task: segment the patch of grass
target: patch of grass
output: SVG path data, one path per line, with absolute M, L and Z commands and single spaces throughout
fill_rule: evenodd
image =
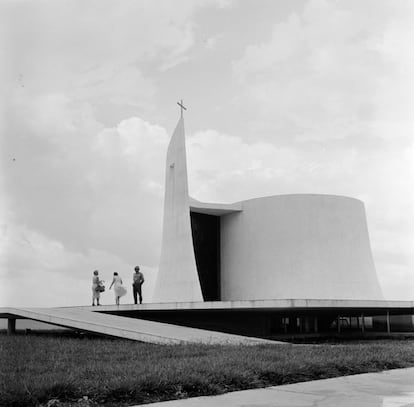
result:
M 94 338 L 83 338 L 40 336 L 13 336 L 0 335 L 0 406 L 44 405 L 53 398 L 68 403 L 81 399 L 83 405 L 125 406 L 129 404 L 146 403 L 194 396 L 220 394 L 224 392 L 304 381 L 360 373 L 414 366 L 414 340 L 353 342 L 342 344 L 300 345 L 223 346 L 189 345 L 160 346 L 129 341 Z

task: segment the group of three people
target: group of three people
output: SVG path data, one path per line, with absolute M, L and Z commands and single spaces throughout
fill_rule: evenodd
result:
M 142 304 L 142 285 L 144 282 L 144 276 L 142 272 L 140 272 L 140 267 L 136 266 L 134 270 L 133 278 L 132 282 L 134 303 L 137 304 L 139 298 L 139 303 Z M 100 295 L 103 290 L 103 280 L 99 280 L 99 274 L 98 270 L 93 271 L 92 286 L 92 306 L 95 306 L 95 302 L 99 306 Z M 123 285 L 123 281 L 116 271 L 114 273 L 112 282 L 109 288 L 110 289 L 114 286 L 114 292 L 116 305 L 119 305 L 121 297 L 125 295 L 127 291 Z

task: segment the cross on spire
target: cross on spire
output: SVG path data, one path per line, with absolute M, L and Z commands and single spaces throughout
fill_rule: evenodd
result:
M 183 100 L 180 101 L 182 102 L 178 102 L 176 103 L 180 106 L 181 110 L 181 119 L 183 116 L 183 110 L 187 110 L 187 109 L 183 104 Z

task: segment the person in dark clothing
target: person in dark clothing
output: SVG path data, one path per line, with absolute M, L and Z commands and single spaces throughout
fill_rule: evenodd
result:
M 133 275 L 133 284 L 132 282 L 133 287 L 133 291 L 134 303 L 137 304 L 137 295 L 139 298 L 139 303 L 142 304 L 142 285 L 144 282 L 144 276 L 142 272 L 140 272 L 140 267 L 136 265 L 135 270 L 135 271 Z

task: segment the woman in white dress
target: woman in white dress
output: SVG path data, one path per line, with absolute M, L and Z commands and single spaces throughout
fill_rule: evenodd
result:
M 110 290 L 114 285 L 114 290 L 116 305 L 119 305 L 120 297 L 124 296 L 127 292 L 125 288 L 124 288 L 122 284 L 123 284 L 121 277 L 120 276 L 119 277 L 117 272 L 114 272 L 114 276 L 111 284 L 109 288 Z
M 98 270 L 95 270 L 93 273 L 92 284 L 92 306 L 95 306 L 95 299 L 98 307 L 100 305 L 99 301 L 100 297 L 100 291 L 97 290 L 97 288 L 101 282 L 100 282 L 98 274 L 99 274 Z

